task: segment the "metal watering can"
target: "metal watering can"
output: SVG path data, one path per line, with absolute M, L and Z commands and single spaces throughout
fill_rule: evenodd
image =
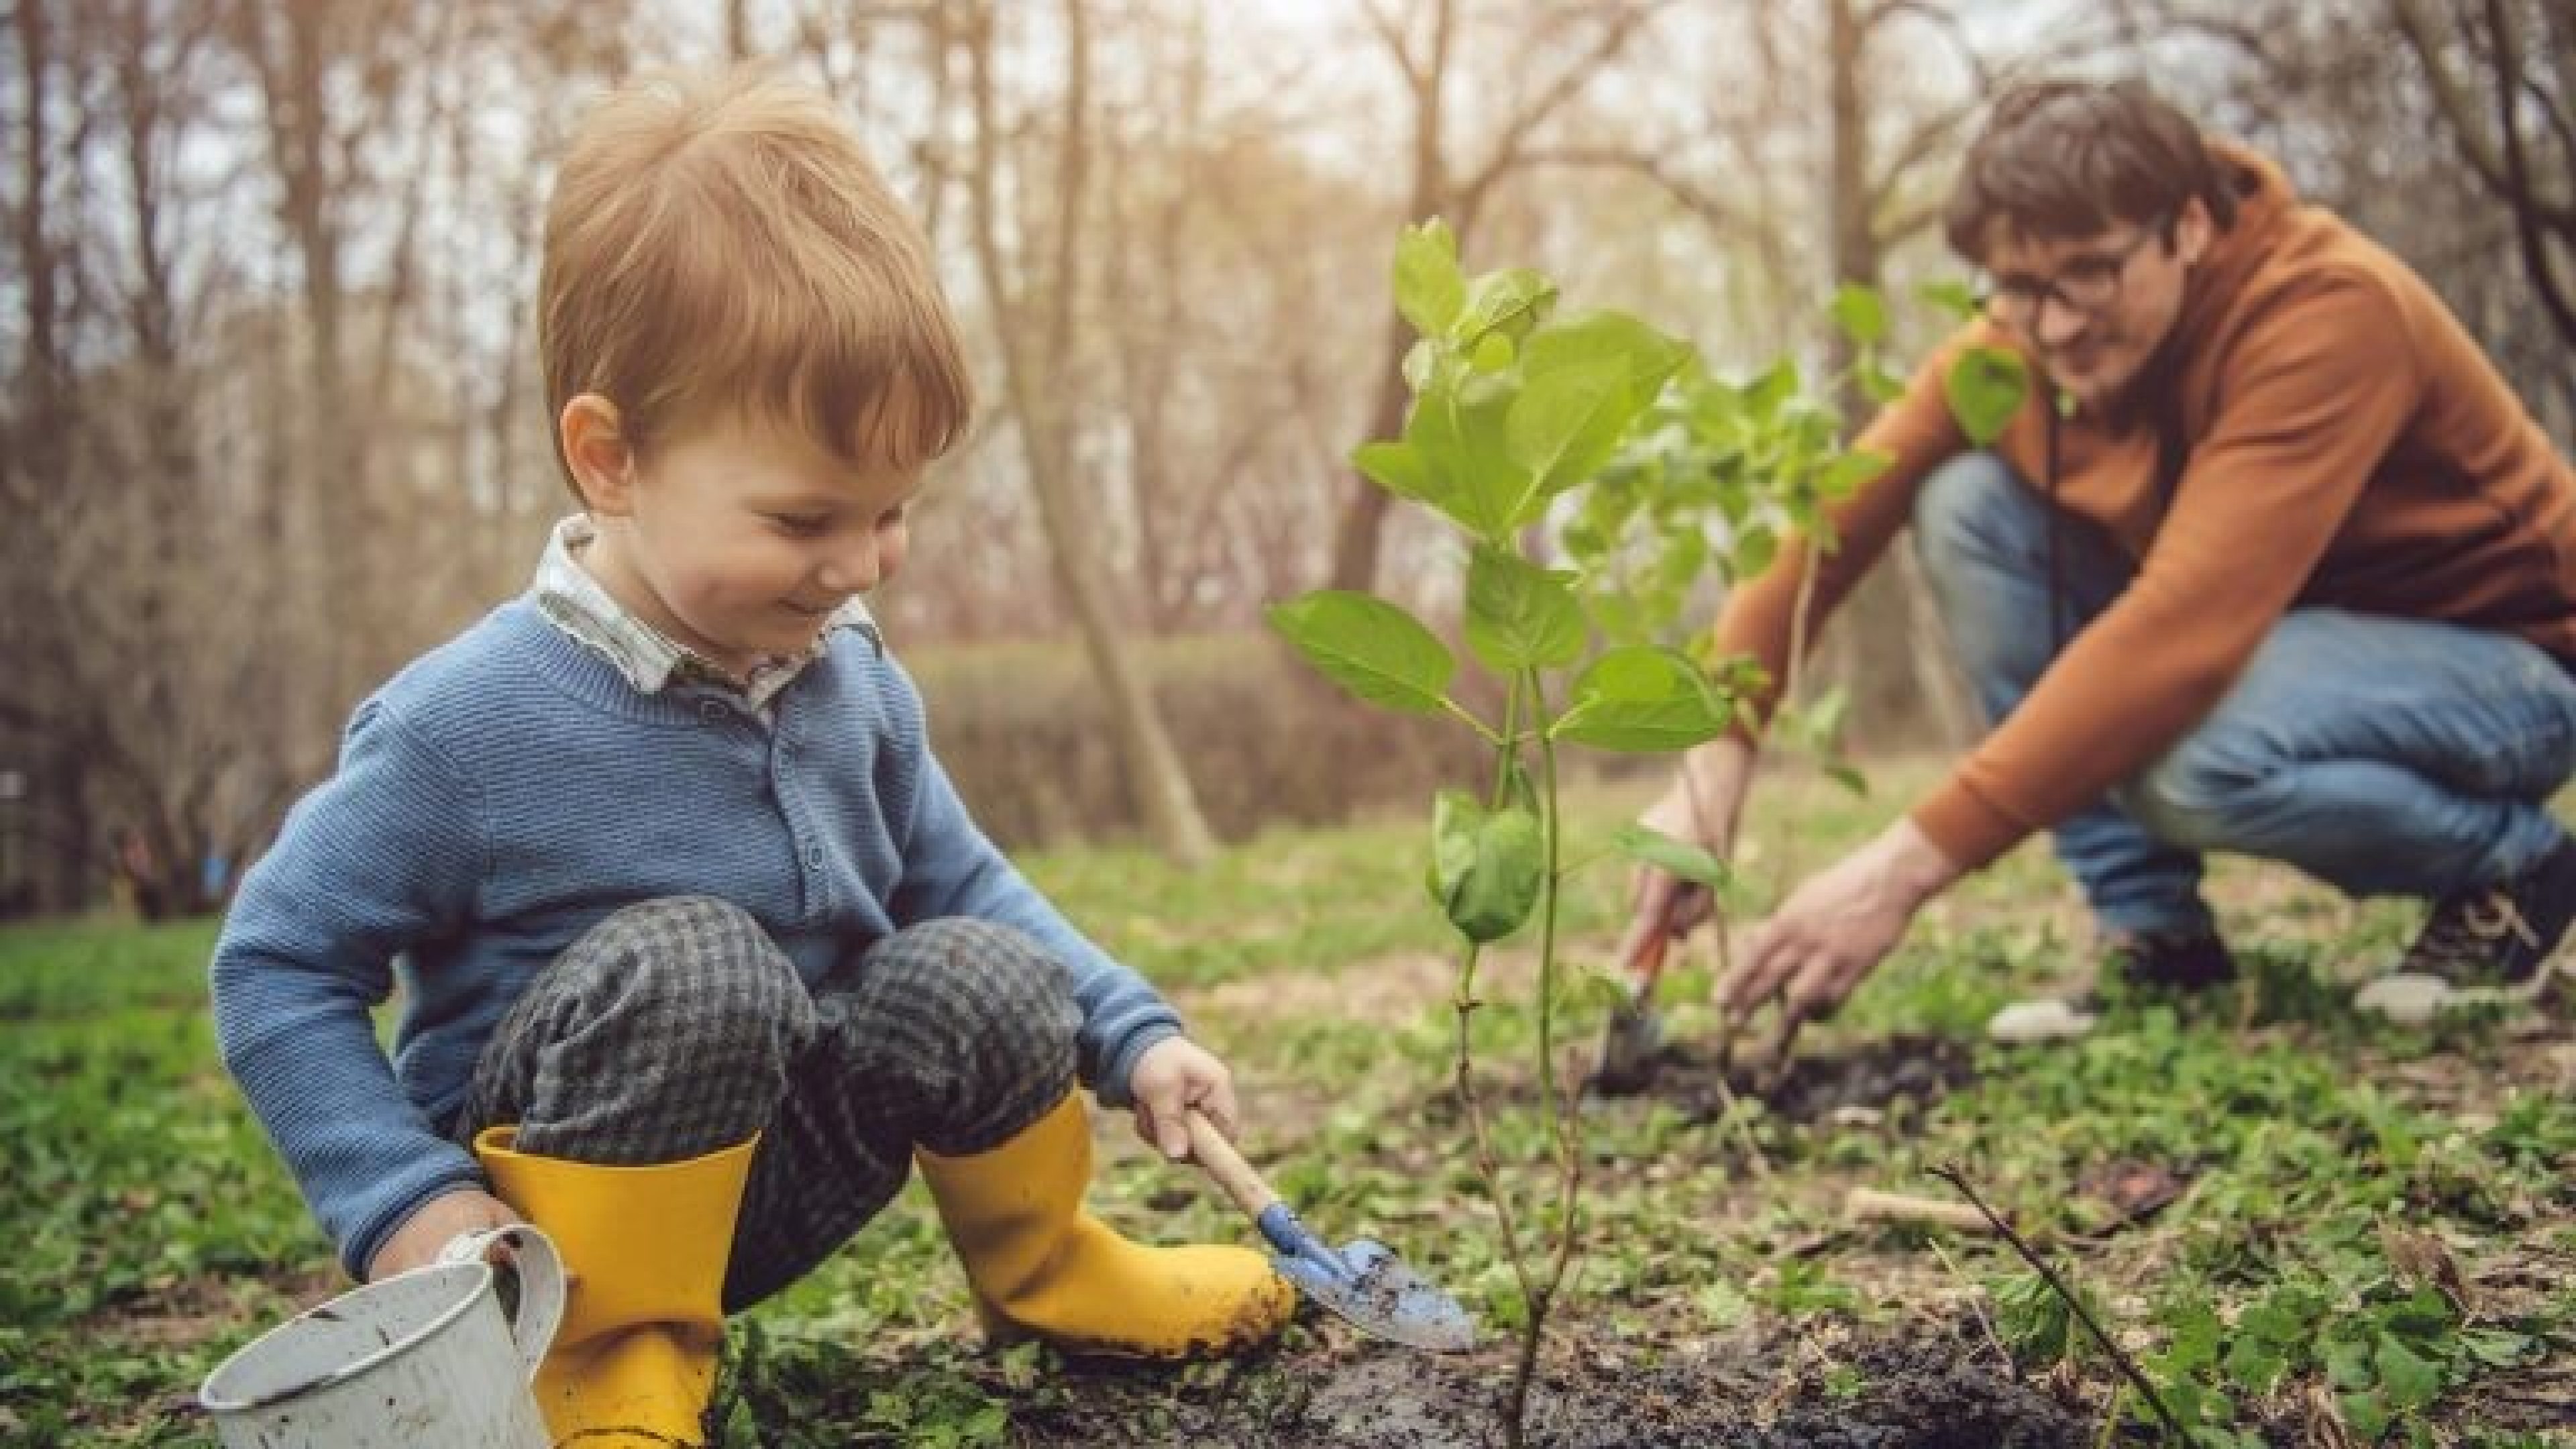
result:
M 547 1449 L 551 1443 L 529 1386 L 561 1323 L 567 1286 L 561 1260 L 551 1241 L 530 1225 L 460 1236 L 445 1247 L 438 1262 L 356 1288 L 269 1331 L 231 1355 L 205 1379 L 199 1395 L 226 1449 Z M 507 1244 L 519 1286 L 517 1309 L 505 1316 L 498 1291 L 499 1268 L 483 1259 L 494 1244 Z

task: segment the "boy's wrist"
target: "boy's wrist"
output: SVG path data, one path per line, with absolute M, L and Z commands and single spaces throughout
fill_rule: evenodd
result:
M 1105 1107 L 1123 1108 L 1133 1104 L 1132 1078 L 1147 1052 L 1160 1043 L 1187 1035 L 1177 1018 L 1166 1018 L 1150 1022 L 1131 1031 L 1108 1062 L 1104 1063 L 1100 1079 L 1090 1084 Z
M 364 1282 L 375 1259 L 407 1224 L 439 1198 L 461 1192 L 488 1193 L 485 1178 L 459 1147 L 457 1162 L 440 1164 L 439 1174 L 390 1194 L 382 1205 L 362 1218 L 340 1247 L 342 1263 L 351 1275 Z

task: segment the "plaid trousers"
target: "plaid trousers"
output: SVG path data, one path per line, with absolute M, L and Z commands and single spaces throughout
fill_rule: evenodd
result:
M 519 1151 L 600 1164 L 633 1165 L 686 1160 L 760 1135 L 732 1245 L 724 1296 L 726 1312 L 749 1306 L 808 1273 L 886 1205 L 905 1181 L 916 1144 L 946 1156 L 988 1151 L 1032 1124 L 1073 1089 L 1077 1014 L 1063 965 L 1021 932 L 962 917 L 926 922 L 854 950 L 810 987 L 747 912 L 712 897 L 676 897 L 635 904 L 599 922 L 534 980 L 485 1043 L 456 1133 L 465 1142 L 487 1125 L 517 1123 Z

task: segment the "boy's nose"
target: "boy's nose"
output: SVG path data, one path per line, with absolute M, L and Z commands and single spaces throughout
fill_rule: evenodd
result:
M 833 591 L 846 594 L 863 592 L 874 587 L 879 580 L 880 562 L 876 540 L 871 533 L 838 547 L 826 558 L 818 575 L 820 582 Z

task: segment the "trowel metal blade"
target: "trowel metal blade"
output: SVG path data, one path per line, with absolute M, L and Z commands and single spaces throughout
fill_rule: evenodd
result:
M 1302 1281 L 1299 1285 L 1324 1306 L 1364 1330 L 1398 1343 L 1435 1352 L 1462 1353 L 1475 1347 L 1475 1325 L 1461 1305 L 1404 1265 L 1386 1246 L 1369 1239 L 1356 1239 L 1342 1247 L 1339 1254 L 1354 1272 L 1347 1281 Z

